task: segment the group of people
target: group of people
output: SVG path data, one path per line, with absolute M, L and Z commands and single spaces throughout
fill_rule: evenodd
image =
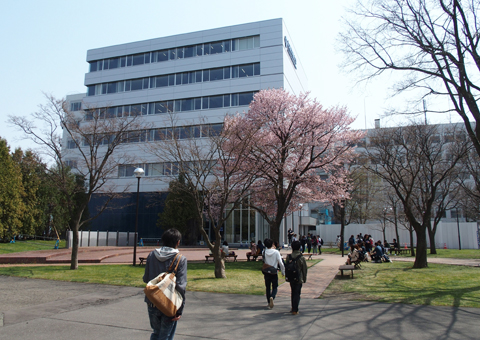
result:
M 290 245 L 295 241 L 300 241 L 301 247 L 302 252 L 307 252 L 310 254 L 313 250 L 313 254 L 321 254 L 322 252 L 321 248 L 324 242 L 322 238 L 318 235 L 314 235 L 310 233 L 306 235 L 300 235 L 298 238 L 291 228 L 287 232 L 288 240 Z
M 259 240 L 258 244 L 253 243 L 251 250 L 256 252 L 260 250 L 263 256 L 264 266 L 271 267 L 274 269 L 271 273 L 264 272 L 264 279 L 265 283 L 268 308 L 273 309 L 278 287 L 278 270 L 285 277 L 285 265 L 289 266 L 292 260 L 299 274 L 297 281 L 290 281 L 291 293 L 291 304 L 292 308 L 290 312 L 294 315 L 298 315 L 298 310 L 302 286 L 306 282 L 307 276 L 307 267 L 306 262 L 302 254 L 300 241 L 296 240 L 291 243 L 292 253 L 288 255 L 286 263 L 283 259 L 279 251 L 280 249 L 279 244 L 268 238 L 263 243 Z M 187 260 L 183 255 L 179 262 L 176 272 L 176 289 L 183 298 L 183 303 L 177 312 L 175 316 L 171 317 L 165 315 L 145 296 L 152 333 L 150 339 L 173 339 L 176 331 L 177 322 L 182 316 L 185 303 L 185 295 L 187 280 Z M 158 275 L 167 271 L 175 257 L 179 252 L 179 247 L 181 239 L 181 233 L 176 229 L 172 228 L 165 231 L 162 236 L 163 246 L 152 251 L 147 258 L 143 280 L 146 283 L 157 277 Z M 228 254 L 228 243 L 225 242 L 222 247 L 224 253 Z
M 368 261 L 368 258 L 377 263 L 386 262 L 392 262 L 388 255 L 390 251 L 398 252 L 398 242 L 394 238 L 392 244 L 389 244 L 385 239 L 383 243 L 379 240 L 375 242 L 371 235 L 365 234 L 363 237 L 361 233 L 356 238 L 352 234 L 348 241 L 348 245 L 350 249 L 350 252 L 347 257 L 347 264 L 357 263 L 363 261 Z

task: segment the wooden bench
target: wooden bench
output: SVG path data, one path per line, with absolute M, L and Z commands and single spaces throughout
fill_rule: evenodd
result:
M 234 259 L 233 262 L 237 262 L 237 256 L 239 255 L 228 254 L 230 255 L 225 256 L 225 260 L 229 259 L 227 258 L 232 258 Z
M 247 253 L 247 261 L 251 261 L 250 259 L 251 256 L 253 259 L 252 261 L 256 261 L 256 260 L 258 257 L 263 258 L 263 255 L 262 254 L 252 255 Z
M 146 265 L 146 262 L 147 258 L 143 257 L 139 257 L 140 263 L 140 265 L 143 265 L 145 263 Z
M 214 255 L 210 254 L 209 255 L 205 255 L 205 263 L 207 263 L 211 260 L 213 262 L 215 262 Z M 231 254 L 224 257 L 225 260 L 228 261 L 228 258 L 233 258 L 233 262 L 237 262 L 237 255 L 236 255 Z
M 404 249 L 406 248 L 400 248 L 396 250 L 394 248 L 390 248 L 390 252 L 389 250 L 390 255 L 393 254 L 398 253 L 396 254 L 400 254 L 405 253 L 406 255 L 409 251 L 410 253 L 410 248 Z
M 344 270 L 348 271 L 349 270 L 351 271 L 351 275 L 353 279 L 353 271 L 355 268 L 355 266 L 353 265 L 342 265 L 340 266 L 339 267 L 340 272 L 341 270 L 341 274 L 342 278 L 344 275 Z
M 318 255 L 315 253 L 303 253 L 303 256 L 306 257 L 306 260 L 312 260 L 313 255 Z

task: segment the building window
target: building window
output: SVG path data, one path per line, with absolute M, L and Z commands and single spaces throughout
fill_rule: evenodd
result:
M 103 119 L 108 118 L 133 116 L 153 114 L 164 114 L 174 112 L 186 112 L 196 110 L 240 106 L 249 105 L 253 98 L 256 91 L 210 96 L 172 100 L 157 102 L 144 103 L 97 109 L 86 111 L 84 117 L 85 121 L 90 121 L 94 119 Z
M 90 85 L 87 88 L 87 96 L 92 96 L 142 90 L 172 86 L 186 85 L 196 83 L 254 76 L 260 76 L 260 63 L 250 63 L 248 64 L 236 65 L 224 67 L 193 71 L 140 78 L 124 80 L 113 82 Z
M 89 62 L 90 66 L 90 72 L 134 66 L 171 60 L 188 58 L 205 55 L 211 55 L 241 50 L 246 50 L 260 47 L 260 35 L 246 37 L 212 42 L 195 45 L 183 46 L 175 48 L 154 51 L 99 60 Z
M 71 102 L 70 105 L 70 111 L 80 111 L 81 109 L 81 102 Z

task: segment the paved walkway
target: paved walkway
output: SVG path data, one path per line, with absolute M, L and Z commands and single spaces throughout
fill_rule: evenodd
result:
M 316 256 L 324 260 L 309 269 L 307 281 L 303 288 L 299 316 L 293 316 L 288 313 L 290 306 L 289 284 L 280 285 L 274 309 L 268 311 L 261 296 L 204 293 L 187 291 L 187 305 L 183 316 L 178 325 L 175 340 L 210 339 L 317 339 L 343 339 L 353 334 L 384 339 L 477 339 L 480 328 L 478 324 L 480 309 L 470 308 L 435 307 L 325 299 L 317 299 L 338 273 L 338 266 L 344 263 L 345 259 L 337 255 Z M 99 339 L 132 340 L 149 338 L 150 330 L 142 289 L 138 288 L 41 280 L 0 276 L 0 340 L 33 339 Z M 83 249 L 78 257 L 87 263 L 132 263 L 132 248 L 116 248 L 108 247 L 104 249 Z M 45 265 L 69 261 L 69 250 L 53 250 L 40 253 L 37 261 Z M 180 250 L 191 261 L 203 261 L 207 250 L 186 248 Z M 478 260 L 429 259 L 430 263 L 442 260 L 451 264 L 478 265 Z M 146 256 L 152 248 L 142 248 L 137 251 L 138 256 Z M 26 253 L 14 257 L 31 259 L 35 255 Z M 235 250 L 240 259 L 244 259 L 246 250 Z M 411 261 L 413 259 L 400 257 L 393 260 Z M 282 251 L 285 256 L 289 251 Z
M 315 339 L 340 340 L 357 335 L 363 338 L 424 340 L 433 339 L 478 339 L 480 310 L 471 308 L 438 307 L 349 301 L 329 299 L 306 299 L 302 293 L 299 316 L 289 314 L 290 298 L 278 296 L 271 311 L 265 307 L 264 298 L 260 296 L 220 294 L 187 291 L 184 315 L 178 324 L 175 340 L 213 339 L 218 340 L 250 340 L 281 339 L 310 340 Z M 42 340 L 61 339 L 78 340 L 82 339 L 127 340 L 148 339 L 151 333 L 142 288 L 123 287 L 69 282 L 58 282 L 0 276 L 0 340 L 20 340 L 29 339 Z

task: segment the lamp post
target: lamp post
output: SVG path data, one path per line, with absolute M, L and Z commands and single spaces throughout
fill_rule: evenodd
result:
M 137 265 L 136 264 L 136 254 L 137 240 L 138 220 L 139 200 L 139 191 L 140 179 L 144 176 L 145 172 L 142 168 L 136 168 L 134 171 L 134 176 L 138 179 L 137 186 L 137 191 L 136 212 L 136 219 L 135 226 L 134 243 L 133 262 L 133 266 Z
M 344 257 L 344 249 L 345 251 L 344 243 L 345 223 L 345 208 L 346 200 L 342 194 L 342 197 L 340 203 L 340 214 L 341 232 L 340 236 L 341 240 L 340 241 L 341 245 L 341 249 L 342 257 Z
M 456 214 L 457 228 L 458 236 L 459 250 L 461 250 L 461 238 L 460 234 L 459 219 L 459 211 L 457 206 L 456 209 Z

